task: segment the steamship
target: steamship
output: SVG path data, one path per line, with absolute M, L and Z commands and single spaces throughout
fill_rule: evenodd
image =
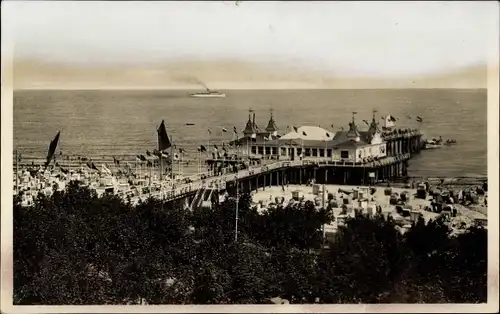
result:
M 190 94 L 190 97 L 205 98 L 225 98 L 227 94 L 216 91 L 213 91 L 208 88 L 206 88 L 206 91 L 197 93 Z

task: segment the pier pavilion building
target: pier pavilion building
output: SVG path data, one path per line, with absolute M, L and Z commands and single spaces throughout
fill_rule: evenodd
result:
M 384 180 L 390 180 L 407 175 L 408 161 L 412 155 L 419 152 L 421 147 L 421 133 L 417 130 L 392 128 L 381 130 L 374 113 L 372 120 L 367 130 L 360 130 L 354 117 L 348 124 L 347 130 L 333 132 L 317 126 L 304 126 L 297 128 L 293 127 L 290 132 L 280 135 L 272 114 L 265 130 L 260 130 L 255 122 L 255 115 L 249 119 L 243 132 L 243 136 L 232 143 L 237 144 L 240 150 L 253 160 L 301 161 L 302 166 L 287 170 L 285 174 L 289 182 L 303 182 L 308 179 L 323 180 L 330 183 L 351 184 L 362 184 Z M 227 164 L 227 160 L 207 160 L 211 167 Z
M 359 163 L 377 159 L 387 156 L 386 145 L 374 116 L 368 131 L 360 131 L 357 126 L 354 117 L 350 123 L 347 131 L 333 132 L 317 126 L 302 126 L 280 136 L 272 113 L 265 131 L 261 131 L 256 124 L 254 113 L 253 122 L 250 117 L 243 132 L 244 137 L 238 140 L 239 145 L 248 151 L 248 155 L 266 159 L 293 160 L 301 159 L 314 161 L 321 160 L 325 161 L 350 162 Z

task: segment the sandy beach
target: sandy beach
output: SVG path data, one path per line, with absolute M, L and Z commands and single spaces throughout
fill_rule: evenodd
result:
M 274 203 L 276 197 L 283 197 L 286 204 L 292 199 L 292 193 L 295 191 L 307 201 L 308 200 L 315 202 L 317 206 L 322 206 L 322 185 L 319 185 L 319 194 L 313 193 L 313 186 L 299 185 L 288 185 L 283 192 L 282 187 L 269 187 L 253 192 L 253 202 L 260 211 L 265 211 L 268 205 Z M 326 233 L 333 233 L 337 231 L 339 223 L 339 216 L 341 217 L 343 197 L 350 199 L 346 216 L 354 216 L 353 208 L 360 208 L 359 202 L 352 199 L 353 193 L 349 196 L 339 191 L 339 189 L 348 191 L 368 189 L 368 187 L 340 185 L 326 185 L 325 198 L 325 204 L 328 204 L 328 194 L 332 193 L 336 199 L 338 206 L 333 208 L 334 217 L 336 218 L 333 222 L 325 227 Z M 479 203 L 468 207 L 458 204 L 453 204 L 457 210 L 457 216 L 451 218 L 450 225 L 454 231 L 458 230 L 464 222 L 467 226 L 473 224 L 475 219 L 486 219 L 487 208 L 484 204 L 483 197 L 479 197 Z M 362 207 L 368 207 L 377 205 L 381 206 L 382 212 L 385 216 L 389 214 L 397 220 L 403 220 L 402 226 L 408 227 L 411 222 L 410 218 L 404 218 L 396 212 L 396 205 L 390 205 L 390 196 L 385 195 L 385 187 L 376 187 L 376 192 L 372 195 L 368 195 L 368 201 Z M 397 193 L 400 195 L 404 192 L 408 192 L 409 198 L 406 204 L 411 206 L 414 212 L 420 213 L 426 221 L 437 218 L 440 214 L 425 210 L 423 209 L 431 204 L 429 197 L 422 199 L 415 197 L 416 189 L 411 189 L 395 187 L 391 187 L 393 193 Z

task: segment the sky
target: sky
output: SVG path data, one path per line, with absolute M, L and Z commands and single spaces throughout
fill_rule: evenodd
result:
M 6 33 L 15 45 L 15 59 L 31 59 L 80 65 L 141 64 L 171 60 L 242 60 L 264 64 L 291 64 L 335 75 L 391 76 L 432 73 L 487 63 L 488 50 L 498 32 L 498 5 L 495 1 L 447 2 L 290 2 L 240 2 L 239 6 L 231 2 L 137 2 L 59 1 L 53 2 L 3 1 L 2 6 L 2 39 Z

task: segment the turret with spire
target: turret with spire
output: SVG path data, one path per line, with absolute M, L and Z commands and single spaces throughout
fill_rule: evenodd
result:
M 376 118 L 375 118 L 377 110 L 373 110 L 373 115 L 371 123 L 369 127 L 368 133 L 370 136 L 371 138 L 375 133 L 379 132 L 379 127 Z
M 269 133 L 270 135 L 275 136 L 277 135 L 278 128 L 274 120 L 273 116 L 273 112 L 271 109 L 270 114 L 270 118 L 267 126 L 265 130 L 265 131 Z
M 243 134 L 246 136 L 250 136 L 255 133 L 257 133 L 257 127 L 255 123 L 255 113 L 253 113 L 253 121 L 252 118 L 252 114 L 251 116 L 252 111 L 250 108 L 249 113 L 248 120 L 246 124 L 244 131 L 243 129 Z
M 360 134 L 357 127 L 355 123 L 355 114 L 358 112 L 353 112 L 352 121 L 353 122 L 349 123 L 349 129 L 347 133 L 347 139 L 351 141 L 359 142 L 360 138 Z

